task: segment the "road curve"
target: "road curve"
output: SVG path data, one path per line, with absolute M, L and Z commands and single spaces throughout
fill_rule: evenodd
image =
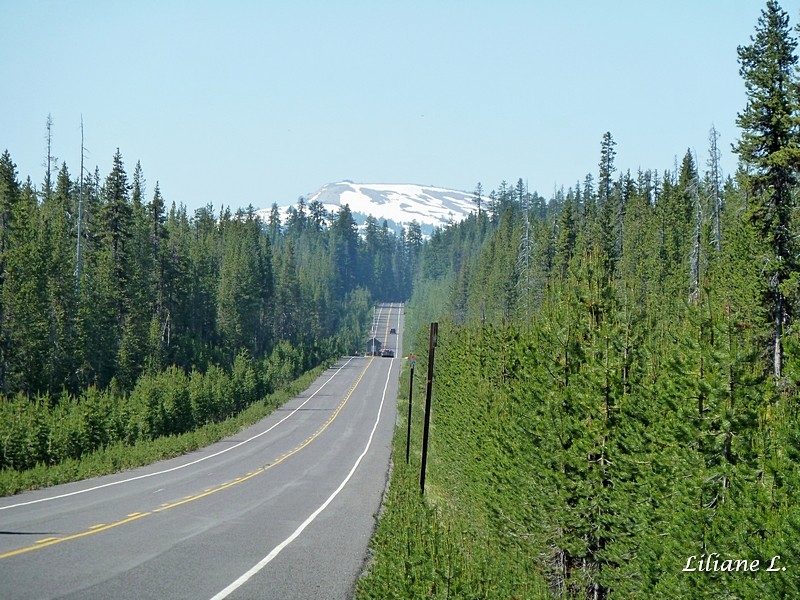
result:
M 355 580 L 361 572 L 387 478 L 400 367 L 398 358 L 346 357 L 325 372 L 310 388 L 257 424 L 235 436 L 188 455 L 131 471 L 0 499 L 0 598 L 6 599 L 181 599 L 338 599 L 351 598 Z M 400 354 L 403 322 L 402 305 L 383 305 L 377 309 L 373 328 L 380 340 Z

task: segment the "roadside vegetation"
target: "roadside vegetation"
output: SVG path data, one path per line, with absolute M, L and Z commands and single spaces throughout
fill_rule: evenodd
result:
M 406 464 L 406 445 L 409 368 L 405 366 L 401 376 L 398 410 L 399 417 L 392 452 L 392 475 L 371 547 L 372 555 L 364 576 L 358 581 L 355 599 L 458 598 L 548 598 L 547 581 L 537 571 L 539 559 L 524 539 L 512 539 L 492 524 L 493 505 L 498 495 L 485 487 L 486 479 L 500 475 L 495 454 L 487 451 L 479 462 L 474 455 L 466 456 L 464 448 L 475 444 L 467 438 L 478 433 L 475 429 L 459 431 L 456 423 L 445 421 L 439 413 L 443 409 L 439 395 L 435 394 L 435 416 L 424 498 L 420 493 L 420 462 L 426 376 L 426 357 L 420 356 L 415 370 L 410 461 Z M 427 347 L 428 331 L 419 329 L 416 347 Z M 497 422 L 487 422 L 482 427 L 483 433 Z M 458 403 L 458 407 L 469 407 L 472 403 Z
M 485 197 L 479 184 L 475 194 L 478 210 L 466 221 L 435 233 L 423 248 L 414 294 L 407 306 L 408 340 L 420 366 L 426 364 L 428 322 L 439 321 L 428 468 L 424 498 L 418 491 L 418 463 L 405 467 L 405 427 L 398 426 L 390 489 L 373 544 L 374 559 L 358 587 L 357 598 L 800 598 L 800 520 L 795 506 L 800 489 L 800 418 L 800 338 L 795 319 L 800 297 L 796 215 L 800 166 L 800 82 L 797 75 L 796 33 L 778 2 L 768 1 L 751 42 L 737 50 L 749 101 L 739 116 L 739 172 L 724 178 L 719 170 L 718 133 L 712 126 L 705 170 L 689 150 L 671 171 L 615 172 L 615 141 L 609 132 L 602 137 L 598 173 L 548 199 L 504 182 Z M 414 393 L 415 404 L 424 402 L 424 372 Z M 417 412 L 414 438 L 422 436 Z
M 268 387 L 258 376 L 270 373 L 257 371 L 240 359 L 231 375 L 215 367 L 204 374 L 194 371 L 188 375 L 174 368 L 153 376 L 142 377 L 128 399 L 114 398 L 109 390 L 99 391 L 92 387 L 80 397 L 62 402 L 53 410 L 43 401 L 32 403 L 21 395 L 1 405 L 0 423 L 5 459 L 14 466 L 0 470 L 0 495 L 10 495 L 23 491 L 123 471 L 202 448 L 257 422 L 308 387 L 331 361 L 301 375 L 288 362 L 282 363 L 283 378 L 272 378 Z

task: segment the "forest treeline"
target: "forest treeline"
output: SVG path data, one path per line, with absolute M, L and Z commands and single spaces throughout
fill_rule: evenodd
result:
M 489 194 L 475 190 L 476 211 L 468 220 L 436 233 L 424 247 L 407 321 L 418 332 L 415 351 L 425 365 L 430 321 L 439 321 L 426 501 L 420 501 L 416 481 L 401 458 L 374 545 L 379 556 L 357 597 L 604 598 L 800 598 L 800 515 L 795 507 L 800 489 L 800 423 L 798 417 L 800 334 L 793 319 L 800 300 L 796 215 L 800 158 L 800 98 L 795 33 L 785 12 L 772 0 L 766 5 L 750 43 L 737 51 L 749 101 L 739 115 L 738 172 L 728 177 L 720 172 L 718 131 L 711 127 L 708 153 L 701 158 L 688 150 L 672 169 L 617 172 L 613 135 L 601 136 L 598 171 L 546 201 L 523 186 L 503 183 Z
M 184 432 L 207 422 L 223 419 L 312 367 L 363 347 L 374 301 L 408 297 L 413 267 L 423 239 L 415 223 L 398 235 L 370 217 L 361 236 L 348 206 L 330 215 L 320 203 L 299 201 L 284 218 L 276 205 L 266 220 L 259 219 L 252 207 L 235 211 L 204 206 L 190 216 L 183 205 L 168 207 L 157 182 L 150 194 L 139 162 L 129 177 L 119 149 L 115 154 L 111 171 L 103 179 L 96 168 L 93 176 L 74 177 L 64 162 L 56 171 L 49 153 L 53 122 L 47 118 L 47 166 L 43 183 L 21 182 L 8 150 L 0 156 L 0 467 L 21 469 L 76 457 L 113 442 L 135 443 L 139 439 Z

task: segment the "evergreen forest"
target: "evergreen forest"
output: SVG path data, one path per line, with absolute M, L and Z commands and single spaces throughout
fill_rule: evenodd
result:
M 484 194 L 480 183 L 475 192 L 476 210 L 468 220 L 434 234 L 422 249 L 412 298 L 407 307 L 407 330 L 417 334 L 412 349 L 418 357 L 411 439 L 420 438 L 429 334 L 428 322 L 438 321 L 427 480 L 422 498 L 419 486 L 420 458 L 405 461 L 405 426 L 395 445 L 393 476 L 373 547 L 377 557 L 358 587 L 357 598 L 800 598 L 800 424 L 799 420 L 800 334 L 794 321 L 800 300 L 796 214 L 800 160 L 800 83 L 797 72 L 797 38 L 786 13 L 772 0 L 768 1 L 749 44 L 737 50 L 748 101 L 738 115 L 737 172 L 727 176 L 720 172 L 720 134 L 711 126 L 706 156 L 686 151 L 670 170 L 617 171 L 615 141 L 610 132 L 600 138 L 598 171 L 548 200 L 526 189 L 522 179 Z
M 148 194 L 142 167 L 138 161 L 130 176 L 118 149 L 110 173 L 73 176 L 65 163 L 51 171 L 49 151 L 44 181 L 38 188 L 29 178 L 21 182 L 9 151 L 0 154 L 0 470 L 19 471 L 79 458 L 111 444 L 129 445 L 181 433 L 224 420 L 311 369 L 363 348 L 375 301 L 406 296 L 423 236 L 414 222 L 400 236 L 369 218 L 361 236 L 348 206 L 331 216 L 319 203 L 300 201 L 283 217 L 276 205 L 263 222 L 252 209 L 200 208 L 190 216 L 183 205 L 168 204 L 156 183 Z M 49 149 L 53 125 L 48 117 L 47 136 Z

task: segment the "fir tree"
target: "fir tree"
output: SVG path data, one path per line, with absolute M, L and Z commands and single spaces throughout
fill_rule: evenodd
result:
M 619 256 L 618 236 L 622 233 L 618 231 L 618 215 L 619 209 L 617 196 L 614 192 L 613 175 L 615 168 L 614 161 L 616 153 L 614 148 L 616 144 L 610 132 L 605 132 L 601 144 L 601 156 L 599 166 L 598 189 L 599 223 L 599 242 L 601 250 L 606 258 L 606 269 L 610 275 L 613 271 Z
M 764 302 L 768 309 L 773 330 L 770 343 L 773 375 L 778 381 L 782 376 L 784 330 L 792 314 L 793 307 L 785 294 L 784 285 L 797 264 L 792 218 L 795 186 L 800 165 L 800 102 L 798 95 L 796 41 L 791 32 L 788 14 L 782 10 L 775 0 L 769 0 L 760 17 L 750 44 L 738 48 L 740 70 L 747 92 L 747 104 L 737 118 L 737 124 L 743 131 L 734 148 L 746 169 L 746 180 L 754 195 L 747 215 L 757 233 L 766 241 L 764 274 L 768 289 Z
M 5 254 L 3 283 L 0 300 L 3 306 L 5 321 L 4 333 L 7 339 L 9 354 L 7 362 L 6 385 L 11 390 L 29 393 L 47 388 L 48 363 L 49 325 L 47 318 L 47 251 L 37 203 L 37 195 L 29 179 L 21 188 L 19 200 L 14 207 L 12 217 L 14 226 L 9 235 L 9 244 Z
M 337 275 L 337 280 L 335 286 L 335 294 L 340 298 L 357 287 L 359 273 L 358 254 L 358 246 L 359 242 L 356 224 L 349 206 L 345 204 L 336 215 L 330 229 L 330 258 L 331 264 Z
M 279 208 L 277 203 L 273 203 L 269 213 L 268 224 L 268 229 L 271 240 L 275 243 L 278 239 L 281 232 L 281 218 Z
M 559 218 L 558 229 L 558 238 L 556 250 L 557 269 L 560 276 L 564 278 L 575 247 L 577 233 L 572 199 L 570 194 L 568 194 Z
M 114 262 L 120 277 L 124 276 L 124 270 L 122 260 L 125 241 L 130 235 L 130 227 L 132 219 L 132 210 L 130 204 L 130 187 L 120 151 L 118 148 L 113 158 L 112 170 L 106 179 L 103 191 L 102 221 L 103 225 L 103 233 L 111 248 Z
M 483 199 L 483 188 L 482 183 L 478 182 L 475 189 L 473 193 L 473 202 L 476 204 L 478 216 L 480 217 L 482 213 Z
M 9 316 L 8 311 L 2 299 L 7 277 L 8 255 L 10 248 L 14 223 L 14 217 L 21 194 L 16 168 L 7 149 L 0 156 L 0 391 L 4 392 L 8 390 L 7 374 L 12 351 L 9 346 L 8 327 Z
M 77 366 L 76 326 L 78 297 L 75 284 L 76 258 L 74 252 L 77 215 L 72 212 L 76 186 L 72 183 L 67 166 L 63 163 L 57 177 L 54 193 L 49 201 L 44 201 L 41 206 L 41 218 L 47 250 L 47 260 L 49 340 L 49 391 L 56 394 L 64 386 L 73 393 L 77 392 L 77 382 L 74 377 Z

